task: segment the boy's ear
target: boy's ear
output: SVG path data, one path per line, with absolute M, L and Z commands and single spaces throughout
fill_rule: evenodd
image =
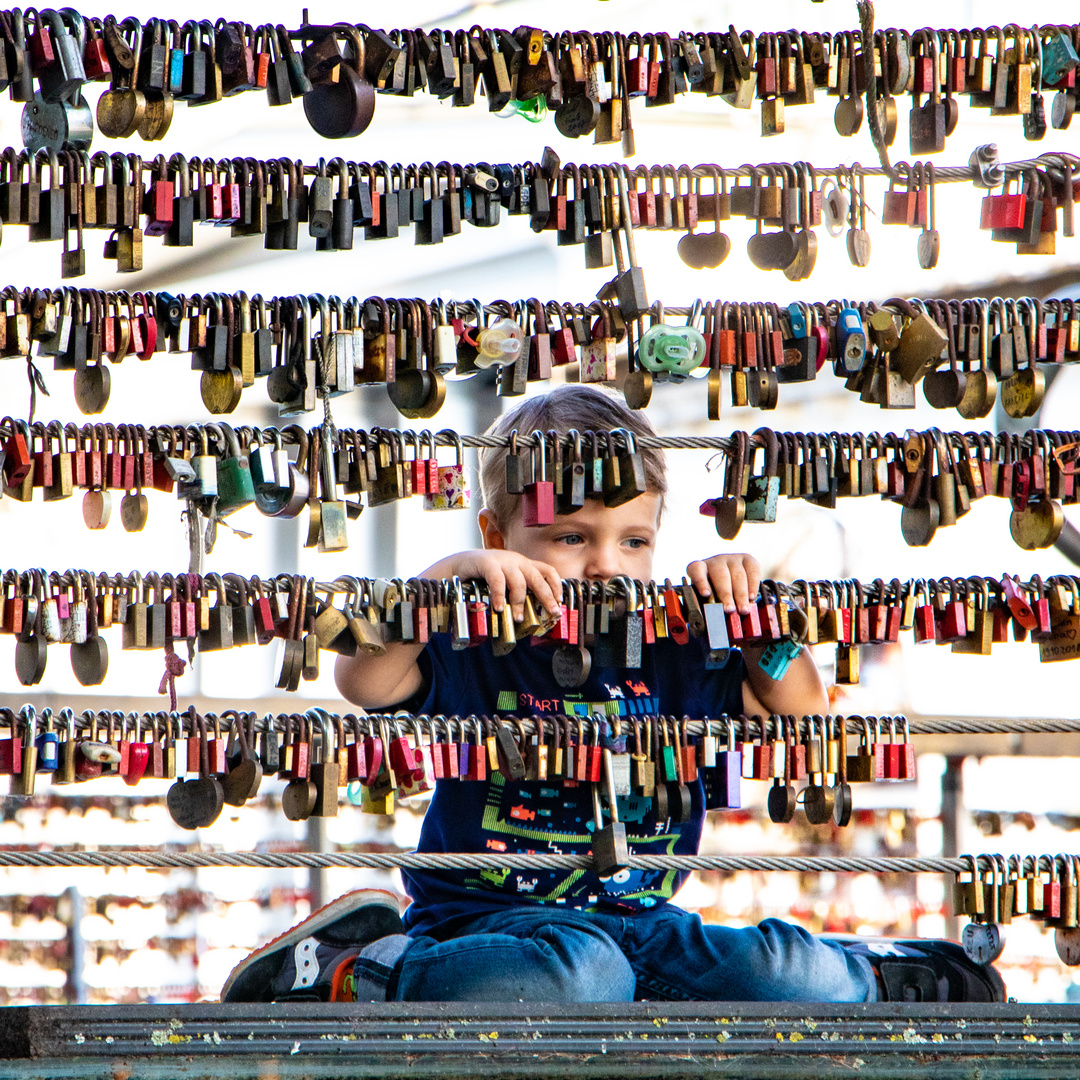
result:
M 484 548 L 490 550 L 502 550 L 506 548 L 505 537 L 499 528 L 492 510 L 484 508 L 478 516 L 478 522 L 482 535 Z

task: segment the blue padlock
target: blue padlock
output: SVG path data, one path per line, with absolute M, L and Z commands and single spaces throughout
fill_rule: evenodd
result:
M 794 302 L 787 307 L 786 311 L 791 328 L 791 336 L 783 339 L 783 363 L 777 366 L 776 371 L 777 380 L 782 383 L 810 381 L 816 377 L 817 370 L 818 342 L 810 333 L 809 310 L 805 304 Z
M 837 355 L 835 370 L 837 375 L 847 376 L 855 374 L 862 369 L 866 354 L 866 335 L 861 316 L 857 309 L 848 306 L 841 308 L 836 321 L 836 335 Z
M 170 48 L 168 53 L 167 78 L 166 90 L 175 96 L 182 94 L 183 87 L 184 62 L 186 54 L 184 48 Z
M 787 312 L 794 338 L 806 338 L 808 335 L 808 328 L 806 312 L 803 306 L 797 302 L 793 302 L 787 307 Z
M 802 645 L 789 637 L 766 646 L 758 660 L 759 667 L 772 679 L 776 681 L 783 679 L 794 660 L 799 657 Z
M 54 772 L 59 766 L 59 738 L 56 732 L 48 729 L 49 717 L 44 715 L 42 719 L 45 730 L 35 738 L 35 744 L 37 751 L 37 772 Z
M 1069 33 L 1053 29 L 1049 38 L 1042 42 L 1040 56 L 1042 72 L 1041 86 L 1054 87 L 1076 68 L 1080 60 Z
M 504 207 L 509 209 L 516 186 L 515 171 L 513 165 L 506 163 L 493 165 L 492 171 L 498 182 L 498 196 Z

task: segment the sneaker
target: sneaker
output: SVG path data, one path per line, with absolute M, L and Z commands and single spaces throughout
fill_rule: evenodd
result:
M 282 958 L 281 967 L 270 983 L 270 1001 L 355 1001 L 354 965 L 361 948 L 355 945 L 343 948 L 324 944 L 310 936 L 302 939 L 290 949 L 278 950 Z
M 397 897 L 381 890 L 358 890 L 346 894 L 321 908 L 299 924 L 250 955 L 232 970 L 222 990 L 221 1002 L 267 1002 L 283 997 L 317 1000 L 347 1000 L 333 995 L 344 992 L 345 977 L 352 972 L 350 962 L 367 945 L 385 936 L 404 933 Z
M 883 938 L 841 938 L 830 935 L 847 949 L 868 959 L 879 976 L 879 989 L 883 990 L 882 1000 L 913 1002 L 1006 1002 L 1005 982 L 992 966 L 978 964 L 969 959 L 960 945 L 942 939 L 906 940 Z

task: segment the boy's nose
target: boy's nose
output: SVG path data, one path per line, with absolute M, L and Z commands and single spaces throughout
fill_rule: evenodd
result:
M 618 551 L 614 546 L 602 545 L 590 549 L 585 568 L 585 576 L 589 579 L 599 579 L 606 580 L 623 572 L 618 559 Z

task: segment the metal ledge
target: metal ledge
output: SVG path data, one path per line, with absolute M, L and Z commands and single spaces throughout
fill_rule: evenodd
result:
M 553 1008 L 540 1003 L 417 1003 L 351 1006 L 302 1004 L 15 1007 L 0 1008 L 0 1078 L 104 1078 L 108 1080 L 174 1080 L 178 1078 L 335 1078 L 474 1077 L 541 1080 L 571 1076 L 595 1080 L 685 1076 L 689 1073 L 756 1079 L 833 1077 L 892 1078 L 932 1075 L 936 1078 L 1072 1078 L 1080 1074 L 1080 1005 L 910 1005 L 898 1004 L 791 1005 L 774 1003 L 582 1004 Z

